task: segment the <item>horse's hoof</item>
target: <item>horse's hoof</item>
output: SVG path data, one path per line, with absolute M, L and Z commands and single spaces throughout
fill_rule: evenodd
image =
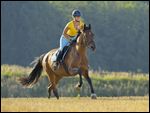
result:
M 78 91 L 79 92 L 81 88 L 81 86 L 80 88 L 77 84 L 75 87 L 76 91 Z
M 97 98 L 96 94 L 92 93 L 94 94 L 91 94 L 91 99 L 97 99 Z
M 57 98 L 58 101 L 59 99 L 59 97 L 55 97 Z

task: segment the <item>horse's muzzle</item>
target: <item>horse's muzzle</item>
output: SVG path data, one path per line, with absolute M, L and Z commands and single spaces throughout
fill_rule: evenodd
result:
M 89 48 L 93 49 L 91 50 L 93 51 L 97 50 L 96 49 L 95 43 L 91 43 Z

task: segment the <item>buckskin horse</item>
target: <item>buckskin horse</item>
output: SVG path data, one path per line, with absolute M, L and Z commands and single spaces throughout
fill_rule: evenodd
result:
M 49 93 L 48 98 L 50 98 L 51 94 L 51 92 L 52 90 L 57 99 L 59 99 L 59 97 L 56 86 L 58 84 L 59 80 L 63 78 L 64 77 L 74 76 L 78 74 L 79 74 L 79 82 L 76 86 L 77 89 L 80 89 L 82 85 L 82 75 L 86 79 L 90 87 L 91 91 L 91 97 L 92 99 L 96 99 L 96 95 L 94 91 L 91 79 L 88 72 L 89 71 L 88 66 L 87 52 L 87 48 L 91 48 L 94 52 L 96 49 L 96 48 L 94 40 L 94 35 L 91 30 L 91 26 L 89 23 L 89 26 L 84 25 L 83 31 L 82 29 L 80 32 L 79 34 L 78 32 L 78 38 L 77 36 L 76 42 L 71 45 L 66 55 L 62 64 L 60 64 L 59 69 L 55 70 L 53 68 L 53 63 L 51 60 L 52 56 L 56 51 L 58 49 L 54 49 L 45 54 L 42 55 L 34 60 L 35 65 L 34 66 L 32 71 L 29 75 L 28 77 L 24 77 L 19 79 L 20 83 L 24 86 L 29 87 L 27 86 L 31 86 L 37 82 L 40 76 L 43 69 L 47 72 L 49 81 L 48 92 Z

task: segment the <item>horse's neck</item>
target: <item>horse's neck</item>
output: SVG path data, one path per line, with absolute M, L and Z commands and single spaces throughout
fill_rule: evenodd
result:
M 80 39 L 77 40 L 76 47 L 75 45 L 76 50 L 79 54 L 84 55 L 86 54 L 86 48 L 84 44 L 83 43 L 82 36 L 84 35 L 82 34 L 78 37 Z

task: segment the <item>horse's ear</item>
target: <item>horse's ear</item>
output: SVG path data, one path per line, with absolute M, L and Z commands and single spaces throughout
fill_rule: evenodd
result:
M 84 30 L 86 28 L 86 24 L 84 24 Z
M 83 32 L 84 31 L 86 30 L 86 24 L 84 24 Z
M 89 29 L 91 29 L 91 24 L 89 24 Z

